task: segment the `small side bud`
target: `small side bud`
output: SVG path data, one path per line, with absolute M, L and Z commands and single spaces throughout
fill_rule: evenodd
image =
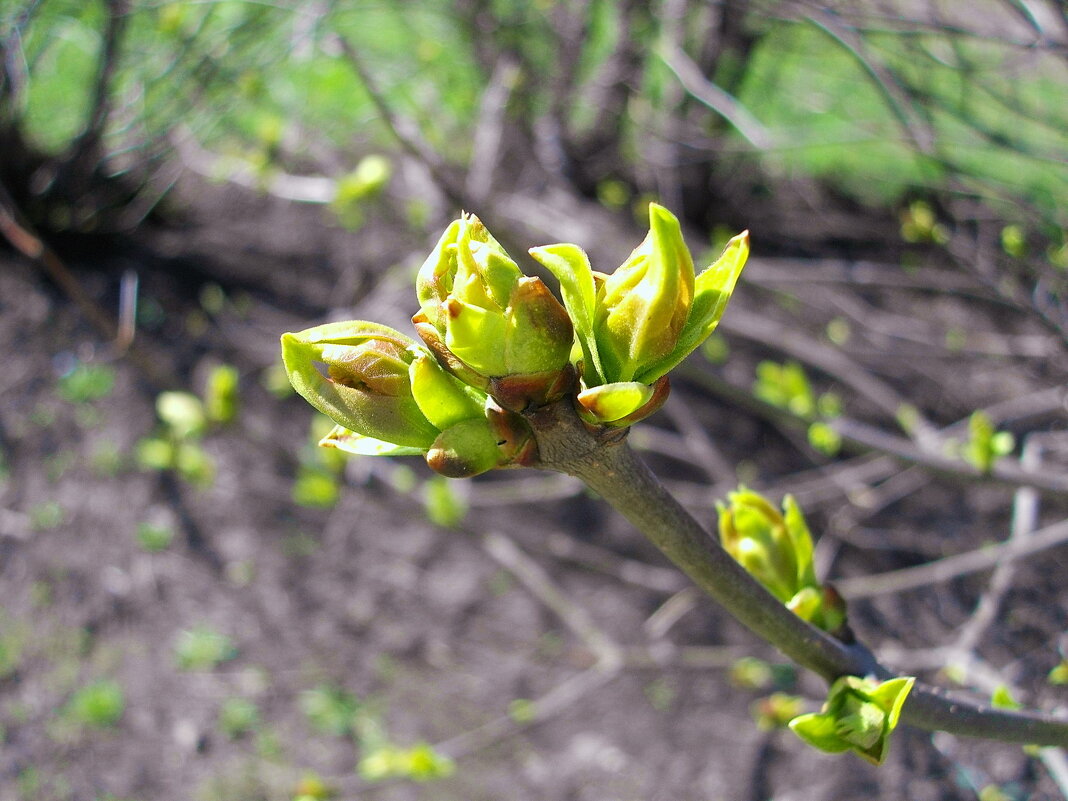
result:
M 533 464 L 537 457 L 537 444 L 532 431 L 526 420 L 514 411 L 498 407 L 491 400 L 486 404 L 485 415 L 495 438 L 500 455 L 499 466 L 524 466 Z
M 883 762 L 889 750 L 889 737 L 898 724 L 903 706 L 915 682 L 914 677 L 902 677 L 880 682 L 872 678 L 862 678 L 855 676 L 843 676 L 834 682 L 829 691 L 827 700 L 819 713 L 806 714 L 793 719 L 788 726 L 802 739 L 820 750 L 836 753 L 850 750 L 877 766 Z
M 581 392 L 576 396 L 577 408 L 581 417 L 588 422 L 613 427 L 629 426 L 652 414 L 660 408 L 668 397 L 670 390 L 668 379 L 666 375 L 650 386 L 637 382 L 620 382 L 596 386 Z
M 437 473 L 450 478 L 465 478 L 480 474 L 498 466 L 501 456 L 494 433 L 486 420 L 482 418 L 463 421 L 443 431 L 435 440 L 426 455 L 427 464 Z
M 815 576 L 811 535 L 800 509 L 791 496 L 784 497 L 782 513 L 758 493 L 746 490 L 728 494 L 728 504 L 718 503 L 720 543 L 746 570 L 799 617 L 845 641 L 851 640 L 852 636 L 846 624 L 845 602 L 830 585 L 821 586 Z

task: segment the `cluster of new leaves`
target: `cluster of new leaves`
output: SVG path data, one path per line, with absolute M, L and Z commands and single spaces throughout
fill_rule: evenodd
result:
M 819 583 L 815 573 L 811 532 L 796 501 L 789 494 L 784 498 L 782 513 L 762 496 L 744 488 L 729 494 L 727 503 L 718 503 L 720 541 L 725 550 L 774 596 L 802 619 L 840 639 L 849 641 L 852 637 L 846 624 L 846 605 L 831 585 Z M 881 683 L 871 677 L 845 676 L 835 681 L 820 712 L 798 716 L 789 721 L 789 727 L 808 744 L 833 753 L 851 750 L 874 764 L 880 764 L 886 756 L 890 735 L 898 723 L 901 708 L 915 680 L 911 678 L 897 678 Z
M 852 751 L 874 764 L 880 764 L 885 758 L 889 745 L 889 736 L 898 723 L 902 707 L 915 682 L 915 678 L 907 677 L 895 678 L 881 683 L 871 678 L 844 676 L 835 681 L 830 688 L 827 700 L 820 712 L 800 716 L 792 720 L 789 725 L 796 734 L 813 746 L 832 753 Z
M 816 578 L 813 561 L 813 544 L 810 531 L 799 507 L 791 496 L 784 497 L 782 514 L 762 496 L 752 491 L 742 489 L 729 494 L 727 504 L 718 503 L 720 540 L 725 550 L 732 556 L 773 595 L 801 618 L 830 633 L 840 635 L 845 629 L 846 613 L 844 601 L 830 585 L 821 585 Z
M 476 216 L 465 214 L 451 224 L 419 271 L 416 286 L 420 309 L 412 319 L 423 345 L 386 326 L 362 321 L 333 323 L 282 336 L 283 359 L 292 384 L 303 397 L 338 424 L 322 444 L 365 455 L 424 454 L 430 467 L 448 477 L 468 477 L 496 467 L 529 464 L 536 458 L 536 442 L 524 413 L 570 396 L 582 418 L 591 425 L 625 427 L 655 412 L 668 396 L 667 373 L 707 338 L 719 322 L 749 253 L 747 233 L 732 239 L 718 260 L 697 276 L 677 219 L 661 206 L 650 204 L 650 234 L 612 275 L 594 271 L 586 254 L 575 244 L 558 244 L 532 249 L 531 254 L 560 281 L 563 305 L 538 278 L 526 276 Z

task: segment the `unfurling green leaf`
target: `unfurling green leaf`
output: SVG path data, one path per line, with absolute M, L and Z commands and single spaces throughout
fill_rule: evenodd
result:
M 756 723 L 758 728 L 764 732 L 787 727 L 793 719 L 800 715 L 803 709 L 803 700 L 798 696 L 781 692 L 775 692 L 768 696 L 755 701 L 750 707 L 750 712 Z
M 587 385 L 592 386 L 606 383 L 605 373 L 601 364 L 594 333 L 594 321 L 596 290 L 592 269 L 587 254 L 578 246 L 571 244 L 555 244 L 531 249 L 530 255 L 553 273 L 559 282 L 564 304 L 574 326 L 575 333 L 583 354 L 583 375 Z
M 387 157 L 372 154 L 364 157 L 351 172 L 337 179 L 335 196 L 330 203 L 330 207 L 341 223 L 351 230 L 356 230 L 361 227 L 365 218 L 364 208 L 368 201 L 381 194 L 388 184 L 392 174 L 392 165 Z
M 810 531 L 799 507 L 791 495 L 784 498 L 782 513 L 758 493 L 743 489 L 728 495 L 728 504 L 718 503 L 720 540 L 724 548 L 777 598 L 796 614 L 816 626 L 832 633 L 840 631 L 845 625 L 845 606 L 839 595 L 829 586 L 821 586 L 816 579 L 813 562 L 813 545 Z
M 819 713 L 802 715 L 790 721 L 789 726 L 799 737 L 820 750 L 835 753 L 851 750 L 876 765 L 881 764 L 888 752 L 890 735 L 897 726 L 904 703 L 915 682 L 913 677 L 896 678 L 881 683 L 872 678 L 845 676 L 836 680 L 830 688 L 827 700 Z
M 429 744 L 418 744 L 411 748 L 403 748 L 390 744 L 386 744 L 372 750 L 361 759 L 358 768 L 359 773 L 366 781 L 376 782 L 399 778 L 405 778 L 423 782 L 447 777 L 454 772 L 455 766 L 452 760 L 434 750 Z
M 1047 676 L 1048 683 L 1055 685 L 1063 685 L 1068 684 L 1068 661 L 1063 660 L 1052 668 Z
M 842 445 L 842 438 L 838 431 L 826 423 L 818 421 L 809 425 L 807 432 L 807 438 L 810 445 L 818 451 L 828 456 L 834 456 L 838 454 Z
M 204 408 L 208 419 L 216 423 L 227 423 L 234 420 L 238 412 L 239 397 L 238 393 L 239 375 L 237 369 L 231 365 L 217 365 L 210 373 L 207 380 L 204 395 Z
M 428 519 L 436 525 L 452 528 L 457 526 L 462 522 L 468 511 L 467 503 L 462 496 L 458 494 L 455 488 L 456 484 L 443 477 L 436 477 L 425 483 L 424 489 L 424 505 Z
M 984 411 L 976 411 L 969 417 L 969 439 L 962 449 L 963 458 L 985 474 L 989 473 L 998 459 L 1012 452 L 1015 446 L 1015 439 L 1010 432 L 997 430 L 989 416 Z
M 1015 700 L 1007 686 L 1003 684 L 996 686 L 991 697 L 991 705 L 995 708 L 1013 710 L 1017 710 L 1022 708 L 1022 704 Z
M 817 400 L 809 379 L 801 365 L 795 362 L 788 362 L 781 364 L 771 361 L 762 361 L 757 365 L 754 393 L 760 399 L 775 406 L 785 409 L 800 417 L 809 418 L 817 411 Z
M 664 359 L 649 365 L 637 376 L 638 380 L 650 382 L 667 373 L 698 347 L 713 333 L 724 313 L 749 254 L 749 236 L 746 230 L 730 240 L 719 258 L 695 278 L 693 300 L 688 318 L 672 351 Z
M 684 241 L 678 219 L 660 205 L 649 204 L 650 230 L 645 240 L 613 274 L 604 277 L 598 287 L 594 317 L 595 338 L 607 379 L 612 382 L 630 382 L 650 365 L 668 356 L 675 349 L 693 303 L 695 278 L 692 260 Z
M 194 394 L 178 391 L 164 391 L 158 396 L 156 402 L 157 415 L 175 438 L 182 439 L 196 436 L 202 433 L 207 423 L 207 416 L 202 402 Z
M 391 456 L 420 455 L 424 453 L 426 449 L 409 446 L 400 446 L 353 432 L 341 426 L 336 426 L 317 443 L 322 447 L 334 448 L 343 452 L 355 455 L 372 456 Z
M 559 279 L 564 303 L 573 322 L 581 357 L 578 365 L 582 391 L 579 396 L 580 411 L 588 422 L 618 426 L 629 425 L 653 412 L 666 399 L 667 387 L 657 382 L 710 336 L 720 320 L 748 254 L 748 236 L 744 233 L 731 240 L 721 258 L 695 278 L 692 259 L 684 242 L 679 221 L 666 209 L 652 202 L 649 206 L 650 231 L 644 241 L 614 273 L 607 275 L 593 270 L 586 254 L 574 244 L 557 244 L 532 249 L 529 253 Z M 659 400 L 651 406 L 635 405 L 639 397 L 633 385 L 654 387 Z

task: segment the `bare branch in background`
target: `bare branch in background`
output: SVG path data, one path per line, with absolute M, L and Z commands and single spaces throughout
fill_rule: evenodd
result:
M 502 54 L 492 74 L 488 85 L 483 93 L 472 144 L 472 153 L 467 173 L 465 192 L 479 208 L 488 198 L 493 188 L 493 182 L 499 162 L 505 129 L 509 99 L 520 76 L 519 63 L 509 54 Z
M 554 4 L 548 12 L 551 30 L 555 39 L 553 50 L 555 55 L 551 80 L 549 114 L 563 139 L 570 138 L 568 115 L 575 104 L 575 91 L 580 79 L 579 67 L 588 38 L 592 11 L 591 0 L 579 0 L 579 2 Z
M 750 112 L 728 93 L 705 78 L 696 63 L 679 47 L 663 44 L 658 52 L 659 56 L 672 71 L 690 94 L 727 121 L 757 150 L 767 150 L 776 147 L 773 136 Z
M 344 53 L 351 67 L 356 73 L 388 128 L 402 147 L 424 165 L 430 171 L 439 187 L 459 207 L 465 206 L 463 192 L 449 173 L 443 158 L 426 143 L 415 124 L 411 121 L 402 117 L 391 107 L 356 48 L 344 36 L 336 36 L 332 38 Z
M 130 11 L 128 0 L 104 0 L 106 19 L 89 109 L 89 117 L 83 130 L 74 141 L 62 164 L 57 169 L 57 182 L 76 195 L 82 195 L 87 189 L 91 174 L 98 168 L 104 156 L 101 143 L 112 109 L 113 101 L 112 84 L 120 63 L 121 49 Z
M 910 99 L 900 86 L 897 78 L 891 71 L 872 56 L 862 38 L 842 25 L 832 12 L 822 9 L 808 16 L 808 20 L 851 54 L 872 79 L 873 84 L 883 96 L 890 111 L 898 121 L 903 132 L 919 153 L 928 156 L 934 155 L 935 137 L 928 124 L 918 117 L 913 108 Z
M 6 118 L 14 119 L 18 114 L 25 89 L 27 77 L 22 41 L 22 32 L 43 0 L 27 0 L 21 11 L 11 16 L 9 27 L 0 31 L 0 122 L 6 122 Z
M 585 163 L 591 160 L 601 164 L 618 157 L 623 138 L 629 103 L 639 85 L 647 55 L 636 29 L 646 21 L 647 5 L 637 0 L 624 0 L 616 5 L 617 21 L 613 34 L 614 42 L 612 50 L 576 98 L 576 102 L 593 110 L 595 116 L 588 128 L 579 131 L 573 123 L 569 128 L 571 138 L 568 143 L 570 157 L 588 175 L 597 168 Z

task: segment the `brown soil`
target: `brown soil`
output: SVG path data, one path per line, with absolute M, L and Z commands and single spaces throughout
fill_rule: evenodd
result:
M 307 446 L 311 410 L 297 398 L 278 399 L 265 388 L 280 333 L 341 316 L 366 316 L 404 328 L 412 304 L 408 282 L 431 238 L 410 233 L 386 205 L 357 236 L 331 226 L 321 213 L 217 187 L 198 187 L 181 226 L 102 245 L 65 247 L 63 254 L 90 296 L 111 307 L 122 271 L 133 267 L 141 277 L 142 345 L 178 386 L 198 390 L 212 364 L 232 363 L 241 370 L 241 415 L 203 438 L 216 478 L 199 488 L 170 473 L 138 469 L 135 445 L 155 429 L 155 388 L 130 361 L 115 357 L 69 301 L 28 262 L 0 254 L 0 442 L 4 464 L 0 489 L 0 801 L 55 799 L 151 801 L 290 799 L 304 775 L 315 772 L 344 799 L 709 801 L 713 799 L 973 799 L 990 784 L 1014 799 L 1060 797 L 1044 765 L 1019 748 L 901 729 L 885 766 L 815 753 L 788 732 L 761 732 L 749 708 L 770 691 L 733 686 L 729 667 L 743 654 L 782 661 L 677 578 L 660 556 L 600 501 L 551 476 L 510 471 L 457 486 L 473 509 L 457 529 L 429 523 L 419 487 L 432 475 L 418 460 L 353 460 L 344 471 L 342 497 L 332 509 L 302 508 L 290 497 Z M 672 405 L 635 436 L 658 470 L 711 525 L 713 500 L 734 481 L 710 482 L 687 424 L 696 424 L 749 483 L 775 494 L 793 488 L 806 508 L 832 577 L 858 576 L 907 566 L 1007 537 L 1015 489 L 893 468 L 868 484 L 832 469 L 862 456 L 820 457 L 800 436 L 706 393 L 695 380 L 682 379 Z M 1021 312 L 959 292 L 837 286 L 831 290 L 872 313 L 847 346 L 851 357 L 942 425 L 978 407 L 1064 383 L 1063 344 L 1047 358 L 947 350 L 937 333 L 959 326 L 1013 343 L 1049 335 Z M 978 647 L 984 661 L 1033 706 L 1065 704 L 1065 691 L 1044 681 L 1064 645 L 1068 549 L 1060 546 L 1021 563 Z M 856 633 L 907 672 L 946 682 L 933 648 L 952 642 L 991 586 L 988 571 L 852 605 Z M 355 770 L 362 753 L 351 738 L 317 730 L 301 709 L 308 692 L 328 684 L 364 700 L 392 743 L 434 743 L 457 758 L 453 776 L 432 782 L 365 782 Z M 740 312 L 792 325 L 789 335 L 820 336 L 833 304 L 828 286 L 775 283 L 789 263 L 760 261 L 736 300 Z M 510 558 L 543 571 L 567 604 L 629 654 L 621 672 L 597 675 L 592 650 L 508 564 Z M 108 677 L 121 684 L 126 706 L 117 724 L 96 728 L 78 722 L 68 706 L 79 688 Z M 231 637 L 237 654 L 213 667 L 183 671 L 174 656 L 177 639 L 200 626 Z M 57 381 L 76 361 L 114 366 L 117 382 L 106 398 L 81 403 L 62 398 Z M 729 330 L 730 362 L 694 367 L 748 388 L 757 359 L 784 356 Z M 885 414 L 833 376 L 813 373 L 821 389 L 835 388 L 850 414 L 892 428 Z M 234 697 L 257 706 L 260 722 L 231 738 L 219 721 L 220 708 Z M 138 546 L 136 530 L 145 521 L 173 527 L 177 538 L 159 553 Z M 1064 409 L 1019 421 L 1017 436 L 1066 429 Z M 907 317 L 935 324 L 926 344 L 877 327 Z M 817 703 L 825 689 L 813 677 L 784 671 L 780 685 Z M 1043 494 L 1039 523 L 1064 519 L 1065 499 Z M 544 721 L 526 723 L 518 699 L 544 699 Z M 223 288 L 225 303 L 200 302 L 207 283 Z M 1047 469 L 1068 470 L 1054 453 Z

